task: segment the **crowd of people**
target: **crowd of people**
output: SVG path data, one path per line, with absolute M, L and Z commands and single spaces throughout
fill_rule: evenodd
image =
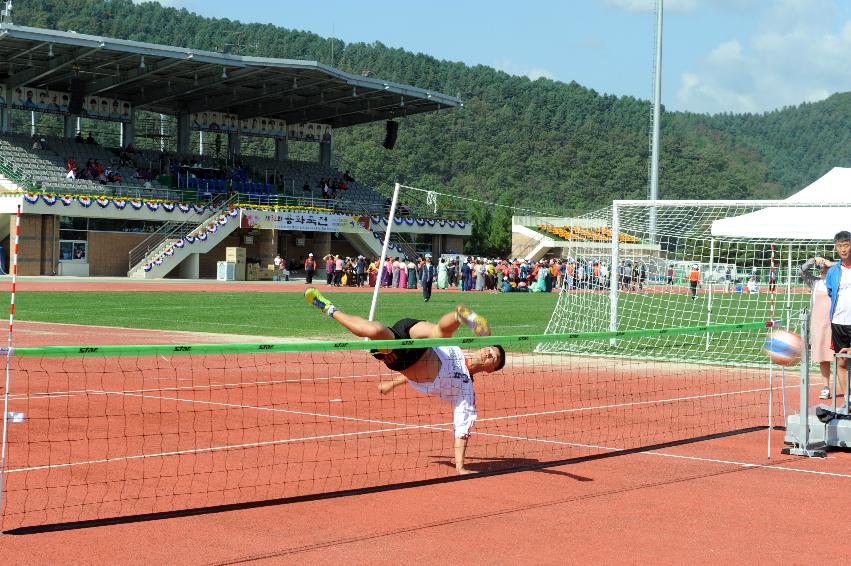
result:
M 462 291 L 519 292 L 549 292 L 564 287 L 569 290 L 576 289 L 603 289 L 609 285 L 608 267 L 604 262 L 578 261 L 570 259 L 548 259 L 536 261 L 517 259 L 497 259 L 455 256 L 442 257 L 432 264 L 430 253 L 412 258 L 404 256 L 386 258 L 379 283 L 380 258 L 369 259 L 363 256 L 350 257 L 328 254 L 318 260 L 310 253 L 307 258 L 294 262 L 290 259 L 288 265 L 295 271 L 294 266 L 303 267 L 306 281 L 310 285 L 318 273 L 325 275 L 325 283 L 330 286 L 375 286 L 377 282 L 381 288 L 419 289 L 423 287 L 423 279 L 429 280 L 429 275 L 423 272 L 426 266 L 432 265 L 434 286 L 439 289 L 457 288 Z M 642 287 L 647 270 L 639 268 L 637 277 L 625 284 L 625 289 Z
M 80 179 L 96 181 L 102 184 L 121 182 L 123 181 L 123 177 L 119 171 L 109 166 L 103 166 L 97 159 L 89 158 L 83 166 L 78 165 L 73 155 L 66 162 L 66 178 L 73 180 Z

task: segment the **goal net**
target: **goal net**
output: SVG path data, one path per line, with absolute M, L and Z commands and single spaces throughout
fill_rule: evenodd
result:
M 834 257 L 833 236 L 850 225 L 848 207 L 781 201 L 650 201 L 615 201 L 612 207 L 574 219 L 560 219 L 564 225 L 548 227 L 562 235 L 561 248 L 554 250 L 565 259 L 566 270 L 559 296 L 546 333 L 609 331 L 779 320 L 796 330 L 799 309 L 810 304 L 810 291 L 800 275 L 800 265 L 812 256 Z M 615 340 L 577 343 L 552 342 L 539 346 L 545 352 L 567 352 L 717 363 L 767 364 L 760 352 L 760 331 L 727 334 L 723 340 L 707 336 L 655 336 L 622 344 Z

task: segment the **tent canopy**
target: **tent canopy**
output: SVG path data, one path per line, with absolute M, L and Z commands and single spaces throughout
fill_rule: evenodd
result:
M 851 230 L 851 168 L 834 167 L 826 174 L 805 188 L 785 200 L 791 203 L 805 203 L 810 204 L 825 203 L 826 207 L 771 207 L 741 215 L 713 221 L 711 228 L 712 236 L 729 237 L 780 239 L 832 240 L 836 233 L 843 230 Z

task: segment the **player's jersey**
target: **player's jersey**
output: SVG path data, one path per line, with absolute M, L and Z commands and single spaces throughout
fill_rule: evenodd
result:
M 456 437 L 464 437 L 469 434 L 469 430 L 477 418 L 472 378 L 466 365 L 462 350 L 454 346 L 432 348 L 440 360 L 440 369 L 436 378 L 431 383 L 421 383 L 410 380 L 407 382 L 416 390 L 425 394 L 436 396 L 452 404 L 454 408 L 454 432 Z

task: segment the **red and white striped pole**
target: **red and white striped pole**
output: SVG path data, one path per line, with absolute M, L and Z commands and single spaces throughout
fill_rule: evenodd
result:
M 3 502 L 6 461 L 8 426 L 10 420 L 9 405 L 10 372 L 11 368 L 11 359 L 13 348 L 13 329 L 16 283 L 20 233 L 21 204 L 17 208 L 15 228 L 14 246 L 11 264 L 11 288 L 10 309 L 8 343 L 6 361 L 6 367 L 2 421 L 3 419 L 2 440 L 0 444 L 0 532 L 2 532 Z

